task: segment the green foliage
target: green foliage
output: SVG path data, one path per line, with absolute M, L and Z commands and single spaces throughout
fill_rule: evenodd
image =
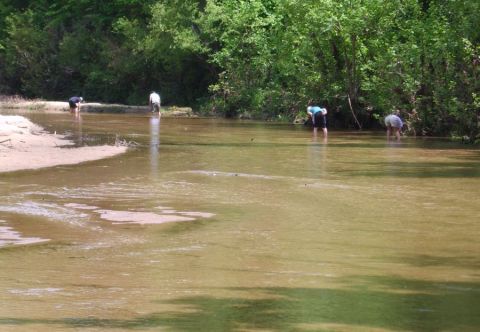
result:
M 6 28 L 7 36 L 4 50 L 5 68 L 5 76 L 11 79 L 11 84 L 22 93 L 30 97 L 46 95 L 48 90 L 54 85 L 55 71 L 50 54 L 51 46 L 48 32 L 42 29 L 37 23 L 35 15 L 32 11 L 28 10 L 23 13 L 9 15 L 6 19 Z
M 479 82 L 480 54 L 480 2 L 473 0 L 401 0 L 160 0 L 116 0 L 105 2 L 89 0 L 46 1 L 6 0 L 0 4 L 0 92 L 20 93 L 33 97 L 52 97 L 65 98 L 72 94 L 81 94 L 90 100 L 135 103 L 144 103 L 150 89 L 159 90 L 167 103 L 186 104 L 220 115 L 232 117 L 247 113 L 261 119 L 291 119 L 304 111 L 308 100 L 313 99 L 328 107 L 343 127 L 377 127 L 382 117 L 394 109 L 400 109 L 411 132 L 419 134 L 450 134 L 475 137 L 479 134 L 480 92 Z

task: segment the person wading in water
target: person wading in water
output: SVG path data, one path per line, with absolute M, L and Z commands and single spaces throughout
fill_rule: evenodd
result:
M 318 127 L 322 128 L 323 132 L 324 138 L 327 138 L 328 134 L 326 118 L 327 110 L 326 108 L 322 108 L 312 101 L 310 101 L 307 108 L 307 112 L 309 116 L 312 120 L 314 135 L 316 136 Z

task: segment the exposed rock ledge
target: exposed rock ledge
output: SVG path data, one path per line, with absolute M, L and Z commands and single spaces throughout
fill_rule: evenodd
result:
M 8 99 L 1 101 L 0 99 L 0 109 L 11 110 L 31 111 L 54 112 L 65 112 L 69 111 L 69 107 L 68 102 L 34 100 L 30 101 L 22 100 L 17 100 L 13 98 Z M 83 103 L 81 106 L 81 112 L 96 113 L 147 113 L 151 111 L 148 106 L 134 106 L 118 104 L 88 103 Z M 195 117 L 193 111 L 190 107 L 162 106 L 161 110 L 162 116 L 171 117 Z

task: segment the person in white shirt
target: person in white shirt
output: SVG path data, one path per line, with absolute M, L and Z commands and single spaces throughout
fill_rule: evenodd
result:
M 389 140 L 393 133 L 398 141 L 400 141 L 401 134 L 401 130 L 403 126 L 403 122 L 399 116 L 401 111 L 397 110 L 394 113 L 387 116 L 384 121 L 387 129 L 387 140 Z
M 161 99 L 159 94 L 153 91 L 152 91 L 149 97 L 149 105 L 152 113 L 155 112 L 159 112 L 160 115 L 160 113 Z

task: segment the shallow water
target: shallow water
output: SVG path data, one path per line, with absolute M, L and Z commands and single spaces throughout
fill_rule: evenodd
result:
M 69 134 L 77 145 L 111 144 L 120 140 L 137 145 L 122 156 L 82 164 L 0 174 L 0 331 L 123 331 L 127 330 L 206 331 L 441 331 L 474 331 L 480 329 L 480 225 L 480 150 L 438 139 L 405 138 L 401 143 L 387 143 L 382 133 L 332 131 L 327 142 L 304 128 L 291 125 L 204 119 L 159 119 L 145 115 L 83 114 L 79 120 L 68 114 L 35 114 L 27 117 L 51 131 Z

